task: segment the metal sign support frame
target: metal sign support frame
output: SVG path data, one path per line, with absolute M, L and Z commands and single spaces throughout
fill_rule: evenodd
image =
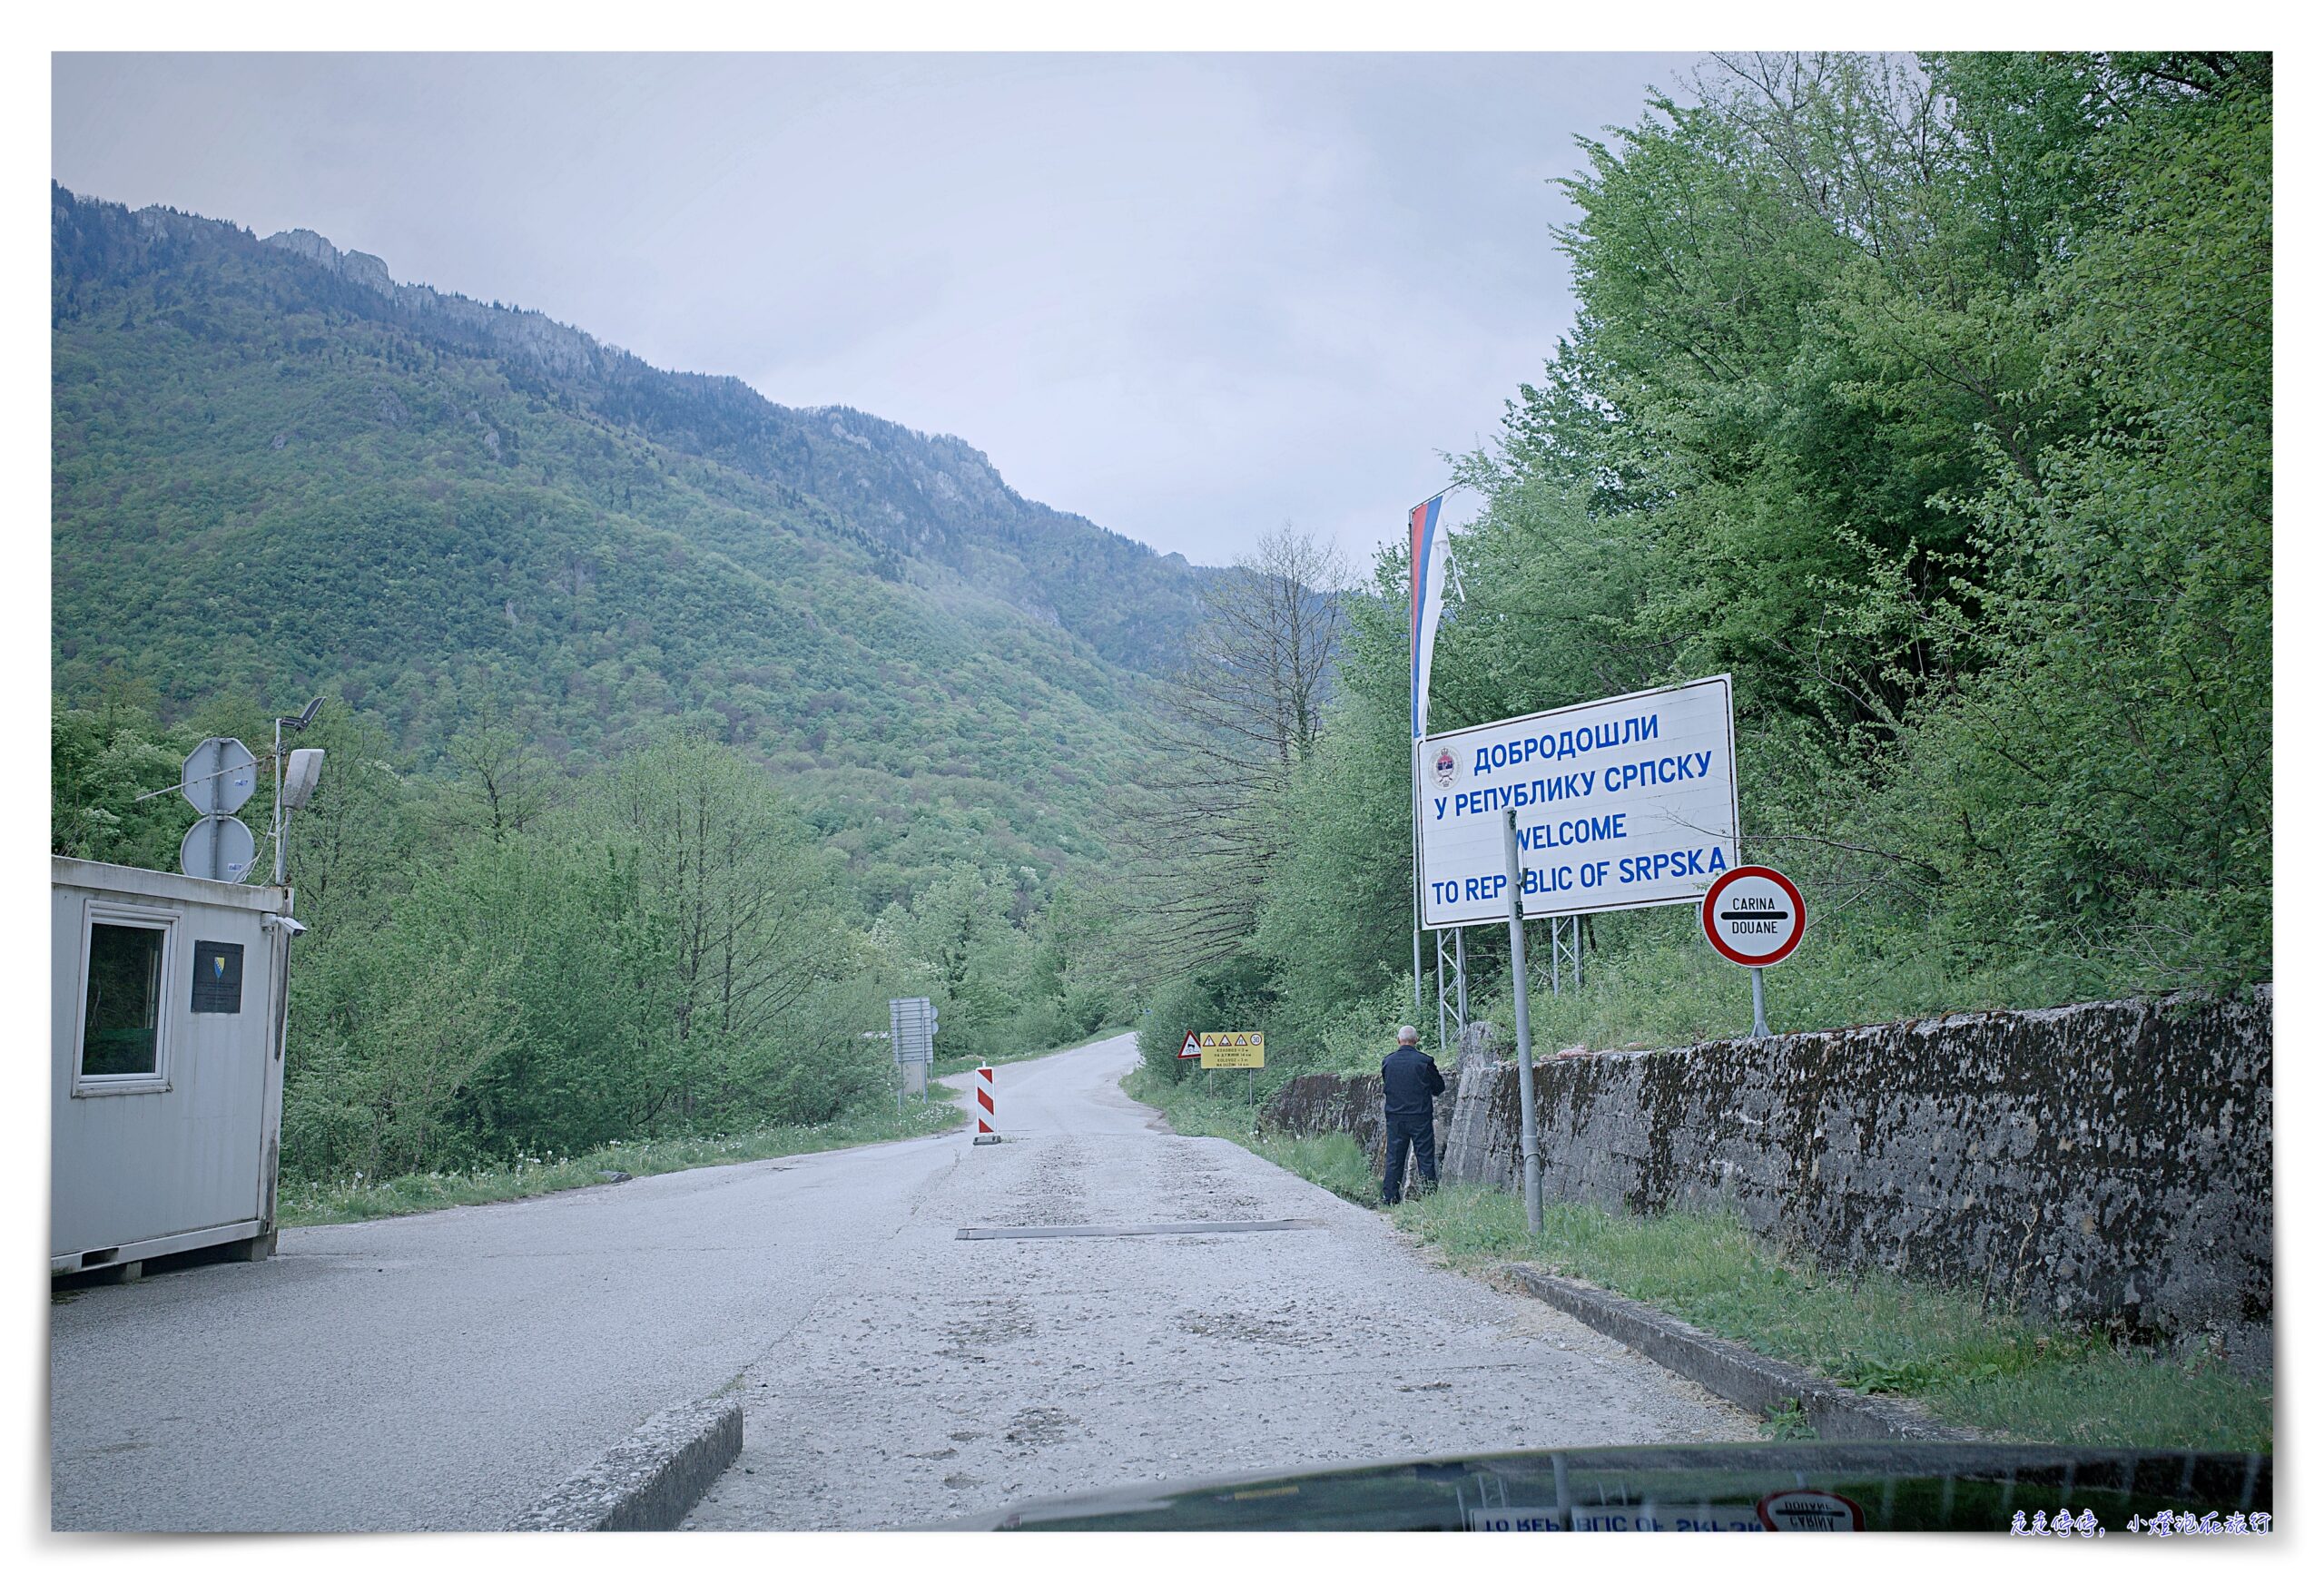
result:
M 1466 970 L 1464 927 L 1455 926 L 1450 929 L 1453 942 L 1449 980 L 1444 939 L 1447 929 L 1434 929 L 1436 958 L 1436 1006 L 1439 1026 L 1439 1054 L 1448 1047 L 1448 1018 L 1453 1037 L 1467 1027 L 1468 986 Z
M 1565 980 L 1570 976 L 1573 989 L 1578 991 L 1581 984 L 1582 914 L 1550 918 L 1550 985 L 1552 995 L 1567 993 Z

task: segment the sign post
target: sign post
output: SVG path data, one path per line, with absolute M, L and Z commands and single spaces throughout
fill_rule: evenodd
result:
M 1520 850 L 1517 814 L 1513 809 L 1505 815 L 1506 902 L 1511 944 L 1521 1107 L 1521 1143 L 1528 1231 L 1537 1234 L 1542 1229 L 1540 1147 L 1533 1066 L 1531 1060 L 1522 900 L 1522 860 Z
M 1751 969 L 1754 1037 L 1770 1037 L 1765 1012 L 1764 968 L 1787 958 L 1800 943 L 1806 920 L 1805 900 L 1796 886 L 1777 870 L 1760 865 L 1748 865 L 1728 870 L 1713 882 L 1701 900 L 1700 922 L 1708 940 L 1724 958 Z
M 1264 1032 L 1255 1030 L 1189 1034 L 1189 1039 L 1199 1039 L 1198 1052 L 1202 1067 L 1206 1069 L 1244 1069 L 1251 1073 L 1246 1084 L 1246 1099 L 1256 1108 L 1256 1072 L 1265 1067 Z
M 891 1038 L 901 1093 L 908 1090 L 916 1097 L 926 1096 L 928 1074 L 933 1058 L 932 1041 L 939 1026 L 932 1004 L 926 997 L 891 998 Z
M 181 841 L 181 871 L 189 876 L 240 884 L 255 860 L 255 841 L 246 825 L 231 815 L 253 795 L 257 761 L 241 741 L 214 736 L 200 743 L 183 761 L 180 789 L 202 818 Z M 283 882 L 279 871 L 275 882 Z

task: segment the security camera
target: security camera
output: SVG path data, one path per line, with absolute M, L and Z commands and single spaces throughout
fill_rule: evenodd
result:
M 279 928 L 293 938 L 307 932 L 309 927 L 291 916 L 273 913 L 264 913 L 261 918 L 262 927 Z

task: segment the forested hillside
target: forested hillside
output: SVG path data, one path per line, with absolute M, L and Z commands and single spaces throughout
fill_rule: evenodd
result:
M 1934 1011 L 2251 982 L 2272 975 L 2272 60 L 2253 54 L 1723 58 L 1581 155 L 1568 187 L 1579 217 L 1559 234 L 1581 305 L 1575 329 L 1510 403 L 1498 443 L 1459 467 L 1485 509 L 1453 542 L 1460 575 L 1435 650 L 1432 724 L 1439 731 L 1726 671 L 1736 677 L 1744 852 L 1803 881 L 1812 920 L 1800 955 L 1768 974 L 1776 1025 L 1808 1028 Z M 1338 701 L 1277 782 L 1218 827 L 1251 858 L 1246 927 L 1179 978 L 1147 1023 L 1150 1066 L 1173 1077 L 1168 1044 L 1184 1027 L 1268 1027 L 1272 1066 L 1377 1060 L 1384 1030 L 1411 1008 L 1407 566 L 1393 551 L 1350 608 Z M 1713 958 L 1687 909 L 1590 919 L 1581 991 L 1532 999 L 1538 1048 L 1689 1039 L 1748 1028 L 1747 977 Z M 1500 930 L 1469 931 L 1480 1005 L 1507 1016 L 1506 949 Z
M 323 787 L 290 842 L 303 920 L 290 1017 L 283 1165 L 292 1178 L 345 1182 L 582 1153 L 610 1142 L 821 1124 L 898 1125 L 881 1029 L 889 996 L 928 994 L 940 1009 L 940 1057 L 1010 1055 L 1088 1033 L 1129 1009 L 1128 984 L 1097 959 L 1114 917 L 1091 897 L 1118 797 L 1147 772 L 1150 677 L 1190 625 L 1203 572 L 1016 496 L 970 447 L 843 409 L 785 410 L 734 380 L 665 373 L 540 316 L 394 283 L 382 263 L 298 231 L 262 241 L 226 223 L 79 198 L 54 189 L 53 850 L 170 870 L 191 811 L 167 788 L 185 751 L 211 732 L 270 744 L 269 716 L 326 700 L 303 744 L 327 749 Z M 267 840 L 266 792 L 241 813 Z
M 228 224 L 82 199 L 54 190 L 54 690 L 83 703 L 110 676 L 150 686 L 165 717 L 217 698 L 291 707 L 320 690 L 381 721 L 394 747 L 425 770 L 479 711 L 518 718 L 552 762 L 582 768 L 635 747 L 668 718 L 687 718 L 782 774 L 818 823 L 885 896 L 904 894 L 939 861 L 989 859 L 1051 867 L 1093 857 L 1100 787 L 1128 773 L 1141 731 L 1140 671 L 1166 657 L 1189 622 L 1199 576 L 1183 563 L 1015 496 L 973 449 L 843 409 L 786 410 L 732 379 L 667 374 L 539 316 L 393 283 L 381 262 L 298 231 L 262 241 Z

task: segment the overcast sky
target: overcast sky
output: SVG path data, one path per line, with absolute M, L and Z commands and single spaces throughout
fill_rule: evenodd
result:
M 1357 556 L 1401 531 L 1403 511 L 1445 481 L 1439 454 L 1478 445 L 1571 321 L 1565 266 L 1549 233 L 1571 211 L 1552 180 L 1577 168 L 1574 137 L 1639 119 L 1648 84 L 1673 89 L 1690 55 L 57 55 L 53 173 L 73 191 L 140 206 L 160 202 L 268 232 L 300 226 L 383 258 L 397 279 L 537 309 L 666 368 L 737 375 L 778 403 L 848 405 L 976 445 L 1019 492 L 1201 562 L 1229 560 L 1255 534 L 1283 521 L 1328 531 Z

